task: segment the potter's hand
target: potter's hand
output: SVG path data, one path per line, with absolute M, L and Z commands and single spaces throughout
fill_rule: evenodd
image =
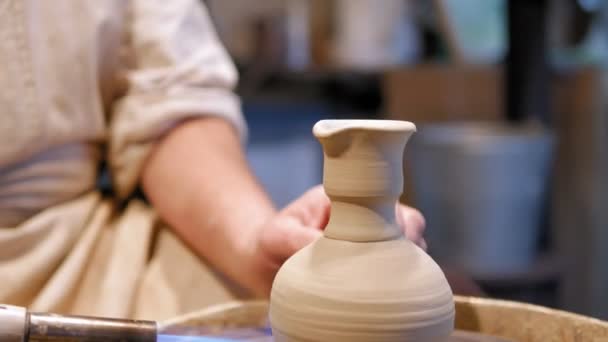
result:
M 268 220 L 257 232 L 257 241 L 253 253 L 254 267 L 257 279 L 253 280 L 255 289 L 258 294 L 266 296 L 270 293 L 271 283 L 281 264 L 296 252 L 321 236 L 321 232 L 327 223 L 329 216 L 330 203 L 321 186 L 316 186 L 305 193 Z
M 427 245 L 424 237 L 424 233 L 426 226 L 425 220 L 422 214 L 417 210 L 411 207 L 398 203 L 396 206 L 396 222 L 404 231 L 407 238 L 426 251 Z
M 261 236 L 261 246 L 269 257 L 280 265 L 293 254 L 313 241 L 320 236 L 329 219 L 330 209 L 330 201 L 320 184 L 309 190 L 299 198 L 286 207 L 268 222 Z M 426 243 L 424 239 L 425 221 L 423 216 L 417 209 L 401 204 L 396 205 L 396 222 L 404 231 L 407 238 L 422 248 L 426 250 Z
M 257 279 L 254 281 L 258 292 L 262 295 L 268 295 L 274 277 L 283 262 L 299 250 L 312 242 L 320 236 L 328 221 L 330 212 L 330 202 L 321 185 L 311 189 L 267 221 L 257 232 L 257 242 L 254 248 L 253 259 L 256 266 Z M 422 248 L 426 250 L 426 244 L 423 235 L 425 228 L 425 220 L 421 213 L 415 209 L 398 203 L 396 207 L 396 223 L 403 228 L 407 237 Z

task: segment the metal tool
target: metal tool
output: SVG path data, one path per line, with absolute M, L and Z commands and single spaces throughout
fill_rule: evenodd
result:
M 44 313 L 28 312 L 25 308 L 0 304 L 0 342 L 43 342 L 52 341 L 81 342 L 157 342 L 157 323 L 154 321 L 115 319 L 79 316 L 68 316 Z

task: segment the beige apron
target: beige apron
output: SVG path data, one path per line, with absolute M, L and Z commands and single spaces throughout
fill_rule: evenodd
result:
M 155 141 L 178 121 L 195 116 L 213 115 L 225 118 L 245 136 L 245 125 L 240 113 L 238 100 L 231 91 L 236 81 L 236 72 L 212 29 L 207 13 L 198 0 L 53 0 L 1 0 L 0 8 L 0 303 L 28 306 L 31 310 L 78 314 L 161 319 L 233 299 L 241 295 L 184 245 L 158 218 L 150 207 L 136 199 L 118 207 L 118 200 L 103 197 L 94 189 L 100 159 L 108 160 L 118 197 L 126 198 L 137 185 L 143 163 Z
M 116 317 L 132 317 L 146 319 L 162 319 L 241 297 L 227 287 L 228 283 L 197 257 L 168 229 L 159 225 L 153 210 L 138 201 L 131 201 L 125 209 L 118 211 L 109 200 L 105 200 L 97 193 L 89 193 L 79 198 L 46 210 L 12 230 L 2 230 L 0 236 L 0 277 L 2 285 L 0 289 L 0 302 L 28 306 L 31 310 Z

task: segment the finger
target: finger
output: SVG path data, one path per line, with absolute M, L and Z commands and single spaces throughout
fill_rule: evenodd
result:
M 330 211 L 330 201 L 321 185 L 317 185 L 309 190 L 282 210 L 282 213 L 295 218 L 298 219 L 303 226 L 312 227 L 319 229 L 325 228 L 329 219 Z
M 263 247 L 268 255 L 276 262 L 280 264 L 293 255 L 293 254 L 314 241 L 322 235 L 321 231 L 303 225 L 297 220 L 291 217 L 285 217 L 273 224 L 273 227 L 269 227 L 264 231 L 266 232 L 263 241 Z
M 417 210 L 411 207 L 403 205 L 398 203 L 396 207 L 396 220 L 397 224 L 401 226 L 404 231 L 407 238 L 412 241 L 418 244 L 419 242 L 423 240 L 424 231 L 426 227 L 426 222 L 422 214 Z
M 415 242 L 419 247 L 425 251 L 429 250 L 428 249 L 428 244 L 427 244 L 425 239 L 423 238 L 417 242 Z

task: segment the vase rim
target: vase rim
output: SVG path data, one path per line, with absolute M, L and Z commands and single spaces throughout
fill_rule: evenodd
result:
M 370 119 L 325 119 L 317 122 L 313 128 L 313 134 L 317 137 L 328 137 L 335 134 L 349 130 L 383 131 L 384 132 L 416 132 L 416 127 L 414 123 L 408 121 L 394 120 Z

